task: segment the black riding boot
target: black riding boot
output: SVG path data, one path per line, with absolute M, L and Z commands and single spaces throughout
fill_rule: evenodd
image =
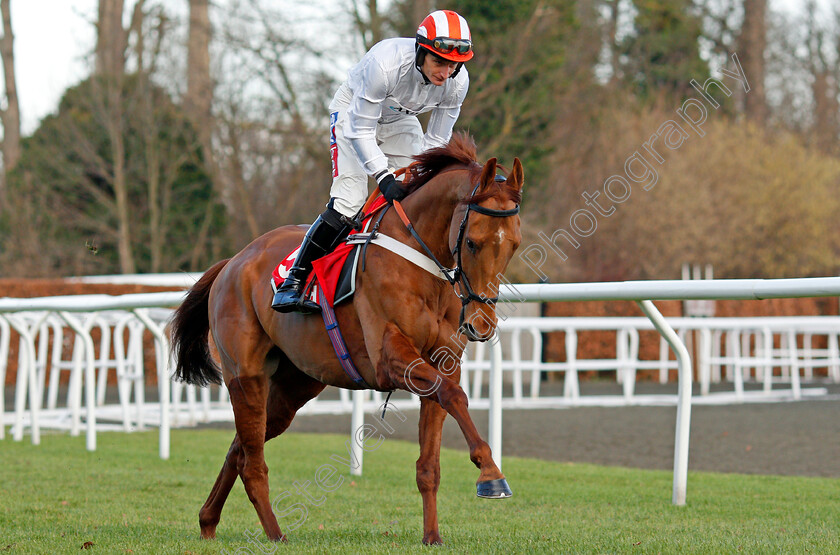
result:
M 312 270 L 312 261 L 323 256 L 329 252 L 348 235 L 352 228 L 348 220 L 332 207 L 328 207 L 316 220 L 309 229 L 306 234 L 294 264 L 290 271 L 288 276 L 273 297 L 272 308 L 277 311 L 283 313 L 298 311 L 305 314 L 320 312 L 320 306 L 303 296 L 303 291 L 308 277 Z

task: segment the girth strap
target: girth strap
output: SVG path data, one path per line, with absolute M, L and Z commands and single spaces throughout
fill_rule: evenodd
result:
M 372 389 L 365 381 L 360 374 L 352 361 L 351 356 L 341 333 L 338 324 L 333 308 L 329 304 L 324 295 L 319 291 L 318 298 L 319 304 L 322 310 L 322 315 L 328 336 L 342 367 L 347 375 L 357 384 L 367 389 Z

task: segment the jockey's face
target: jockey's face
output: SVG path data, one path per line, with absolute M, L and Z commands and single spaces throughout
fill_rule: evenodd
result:
M 442 86 L 446 81 L 450 77 L 457 67 L 458 63 L 444 59 L 432 54 L 427 54 L 421 67 L 423 73 L 431 83 L 437 86 Z

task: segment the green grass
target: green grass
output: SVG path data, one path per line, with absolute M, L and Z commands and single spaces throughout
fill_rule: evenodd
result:
M 256 515 L 239 481 L 228 499 L 214 543 L 198 539 L 197 513 L 213 483 L 233 435 L 229 430 L 173 430 L 171 461 L 157 459 L 157 433 L 100 434 L 96 453 L 85 452 L 83 438 L 45 434 L 40 445 L 0 441 L 0 553 L 78 553 L 86 542 L 92 542 L 90 553 L 223 553 L 352 553 L 427 552 L 482 553 L 840 553 L 840 480 L 833 479 L 689 473 L 687 507 L 675 507 L 670 504 L 672 474 L 666 472 L 567 464 L 506 457 L 504 469 L 515 496 L 501 501 L 476 499 L 474 483 L 478 474 L 463 451 L 443 451 L 439 509 L 441 533 L 446 543 L 442 548 L 422 547 L 422 508 L 413 478 L 418 446 L 390 439 L 364 458 L 364 477 L 345 476 L 345 482 L 318 506 L 310 504 L 307 520 L 290 534 L 290 543 L 276 547 L 264 540 Z M 315 470 L 336 454 L 346 457 L 345 437 L 290 434 L 268 443 L 266 452 L 273 498 L 284 490 L 292 490 L 292 482 L 314 481 Z M 245 531 L 260 531 L 259 545 L 248 544 Z M 279 521 L 285 529 L 300 514 Z M 291 496 L 277 506 L 282 509 L 292 504 Z

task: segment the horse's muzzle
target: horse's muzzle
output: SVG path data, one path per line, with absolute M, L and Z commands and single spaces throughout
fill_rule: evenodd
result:
M 481 342 L 486 342 L 494 336 L 494 330 L 490 333 L 485 336 L 478 333 L 478 332 L 472 324 L 468 323 L 462 323 L 459 329 L 459 331 L 467 337 L 470 341 Z

